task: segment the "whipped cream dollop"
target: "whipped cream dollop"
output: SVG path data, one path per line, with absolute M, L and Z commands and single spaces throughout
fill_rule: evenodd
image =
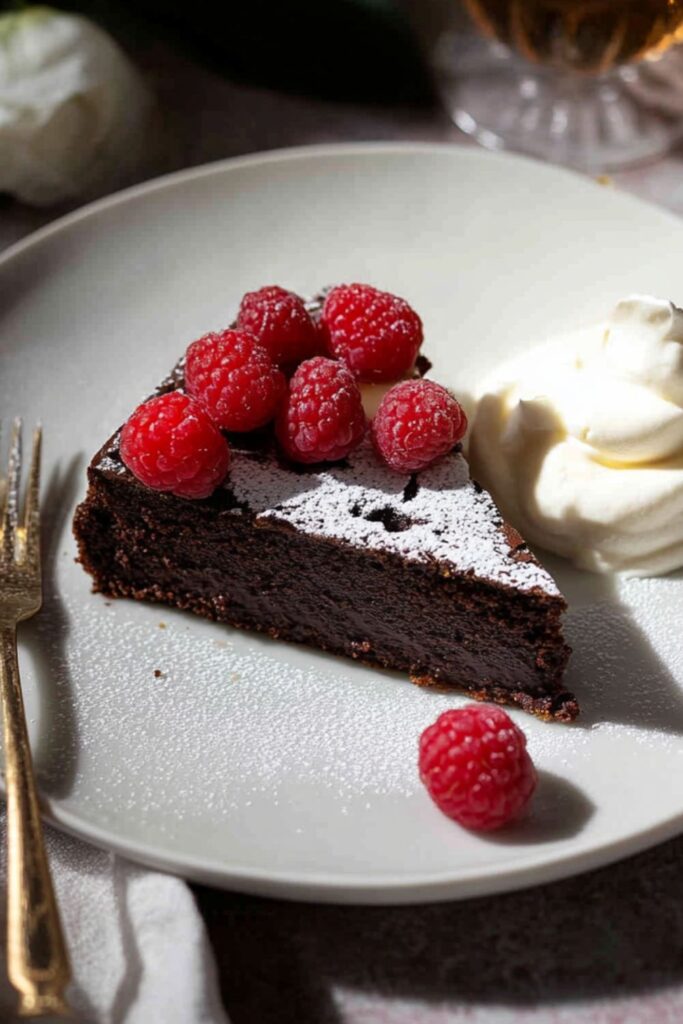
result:
M 0 16 L 0 192 L 7 192 L 28 203 L 46 205 L 79 196 L 92 195 L 127 182 L 144 163 L 150 148 L 151 97 L 140 75 L 111 37 L 86 18 L 54 11 L 46 7 L 32 7 Z
M 663 574 L 683 565 L 683 312 L 668 301 L 639 294 L 621 300 L 606 322 L 559 337 L 508 362 L 482 387 L 470 439 L 470 459 L 475 477 L 491 490 L 502 511 L 529 541 L 572 559 L 581 568 L 646 576 Z

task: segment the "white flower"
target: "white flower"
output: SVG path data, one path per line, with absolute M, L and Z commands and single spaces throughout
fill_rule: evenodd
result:
M 141 158 L 151 110 L 151 99 L 141 77 L 111 38 L 86 18 L 59 13 L 43 6 L 0 16 L 0 190 L 34 205 L 46 205 L 121 184 Z

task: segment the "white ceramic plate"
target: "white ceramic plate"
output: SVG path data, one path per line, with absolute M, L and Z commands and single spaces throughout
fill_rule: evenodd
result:
M 133 858 L 204 881 L 259 893 L 331 901 L 404 902 L 487 893 L 554 879 L 625 855 L 678 831 L 683 821 L 683 666 L 680 637 L 683 591 L 680 578 L 618 584 L 553 566 L 572 603 L 568 629 L 575 651 L 567 683 L 581 701 L 584 715 L 575 727 L 547 725 L 515 712 L 543 778 L 530 820 L 493 839 L 468 834 L 436 812 L 417 778 L 416 745 L 421 728 L 464 698 L 419 690 L 403 678 L 149 605 L 102 600 L 75 561 L 70 522 L 91 454 L 170 367 L 191 338 L 229 321 L 244 290 L 277 281 L 307 294 L 329 281 L 366 280 L 406 296 L 422 314 L 436 375 L 465 394 L 493 363 L 548 333 L 601 316 L 621 293 L 639 289 L 682 300 L 683 222 L 599 185 L 542 165 L 474 150 L 430 146 L 380 145 L 306 149 L 232 161 L 169 177 L 100 202 L 38 233 L 0 259 L 0 409 L 45 423 L 45 503 L 48 546 L 46 610 L 22 630 L 20 654 L 36 760 L 50 816 L 62 827 Z

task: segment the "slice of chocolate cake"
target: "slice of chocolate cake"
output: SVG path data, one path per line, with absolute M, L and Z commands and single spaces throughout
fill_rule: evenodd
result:
M 417 474 L 401 475 L 382 465 L 367 441 L 340 464 L 307 469 L 283 462 L 266 431 L 257 438 L 231 437 L 232 460 L 227 480 L 211 497 L 194 502 L 152 490 L 140 483 L 121 462 L 117 434 L 106 443 L 90 464 L 88 496 L 77 510 L 74 525 L 81 561 L 102 594 L 167 603 L 238 627 L 263 631 L 275 638 L 297 642 L 408 674 L 416 684 L 452 686 L 477 698 L 515 704 L 543 718 L 570 721 L 579 713 L 576 699 L 561 686 L 569 652 L 560 628 L 565 602 L 548 573 L 538 563 L 514 529 L 504 522 L 489 494 L 470 480 L 467 463 L 458 450 Z M 182 386 L 182 365 L 160 390 Z

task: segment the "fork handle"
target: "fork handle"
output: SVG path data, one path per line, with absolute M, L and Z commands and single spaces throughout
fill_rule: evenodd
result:
M 69 1016 L 70 1010 L 63 993 L 71 978 L 70 966 L 46 855 L 18 668 L 15 624 L 2 624 L 0 628 L 0 695 L 3 708 L 7 803 L 8 892 L 7 939 L 9 979 L 20 995 L 19 1014 L 25 1017 L 52 1015 Z

